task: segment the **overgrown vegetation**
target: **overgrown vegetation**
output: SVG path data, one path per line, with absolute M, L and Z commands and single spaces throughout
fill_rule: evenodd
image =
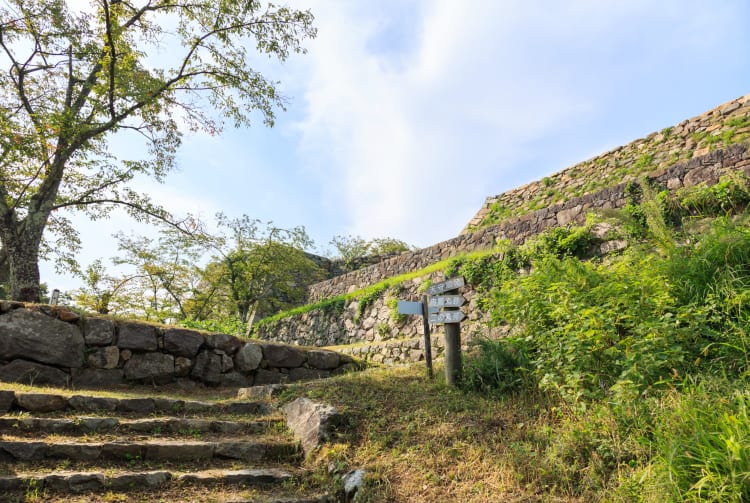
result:
M 494 324 L 509 324 L 510 335 L 500 340 L 480 340 L 465 369 L 464 390 L 500 397 L 540 396 L 547 411 L 557 411 L 557 421 L 545 427 L 556 432 L 543 451 L 516 451 L 516 459 L 525 459 L 549 494 L 603 501 L 747 501 L 750 497 L 750 431 L 748 378 L 750 374 L 750 231 L 744 210 L 750 199 L 746 177 L 732 174 L 711 187 L 698 186 L 671 194 L 633 185 L 631 204 L 620 212 L 622 231 L 632 242 L 622 255 L 580 261 L 587 239 L 576 240 L 580 247 L 565 241 L 574 234 L 585 235 L 585 229 L 551 232 L 495 261 L 477 260 L 461 263 L 459 272 L 478 287 Z
M 624 180 L 634 180 L 658 169 L 665 168 L 692 157 L 695 149 L 711 151 L 740 143 L 747 143 L 750 130 L 750 115 L 745 111 L 739 111 L 737 115 L 724 118 L 722 122 L 715 124 L 719 127 L 710 131 L 704 130 L 695 132 L 686 139 L 673 135 L 673 128 L 664 128 L 660 134 L 655 134 L 592 160 L 574 166 L 565 171 L 565 175 L 555 175 L 543 178 L 536 189 L 526 191 L 523 197 L 516 200 L 501 199 L 492 204 L 478 228 L 496 224 L 513 217 L 518 217 L 537 210 L 619 184 Z

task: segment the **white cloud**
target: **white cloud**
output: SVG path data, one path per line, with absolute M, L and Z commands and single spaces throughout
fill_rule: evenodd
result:
M 374 3 L 320 2 L 312 4 L 320 34 L 302 64 L 307 114 L 298 126 L 303 136 L 302 146 L 309 164 L 330 187 L 327 196 L 338 199 L 349 216 L 349 232 L 366 236 L 391 235 L 424 246 L 455 235 L 478 208 L 485 197 L 566 166 L 560 164 L 539 166 L 536 173 L 518 173 L 523 160 L 540 155 L 530 146 L 551 134 L 568 135 L 582 122 L 611 120 L 603 111 L 632 89 L 642 93 L 651 71 L 668 80 L 670 58 L 697 52 L 704 53 L 724 38 L 713 27 L 733 22 L 731 12 L 696 2 L 634 2 L 616 3 L 587 0 L 561 3 L 516 1 L 471 1 L 437 0 L 418 2 L 410 18 Z M 391 50 L 383 50 L 383 37 L 396 24 L 409 42 L 397 37 Z M 592 138 L 593 146 L 582 141 L 582 152 L 611 141 L 607 138 Z M 373 40 L 378 40 L 379 50 L 372 50 Z

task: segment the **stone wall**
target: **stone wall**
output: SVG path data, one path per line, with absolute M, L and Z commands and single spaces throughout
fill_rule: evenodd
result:
M 325 377 L 356 367 L 353 358 L 329 350 L 309 349 L 265 342 L 244 341 L 227 334 L 205 334 L 197 331 L 137 322 L 91 317 L 83 318 L 73 312 L 57 306 L 29 305 L 13 302 L 0 302 L 0 381 L 81 388 L 96 387 L 110 387 L 128 383 L 163 384 L 177 382 L 185 385 L 234 386 L 249 386 Z
M 261 323 L 256 328 L 256 334 L 260 339 L 296 345 L 326 347 L 369 361 L 388 364 L 412 362 L 424 360 L 424 331 L 421 316 L 399 316 L 392 304 L 396 300 L 421 300 L 426 282 L 438 282 L 444 279 L 443 271 L 404 281 L 395 288 L 385 291 L 360 313 L 359 300 L 346 301 L 340 310 L 332 309 L 317 309 L 270 323 Z M 468 302 L 462 309 L 468 314 L 462 325 L 462 343 L 468 343 L 477 335 L 497 337 L 503 329 L 487 329 L 487 315 L 476 306 L 476 292 L 471 285 L 467 285 L 460 290 Z M 444 347 L 442 326 L 438 325 L 432 328 L 433 357 L 440 357 Z
M 641 176 L 668 168 L 678 162 L 703 156 L 713 150 L 726 148 L 731 144 L 744 142 L 750 133 L 750 94 L 719 106 L 698 116 L 683 121 L 673 127 L 669 127 L 580 163 L 542 179 L 488 198 L 466 227 L 464 233 L 484 224 L 494 208 L 501 208 L 505 214 L 516 216 L 559 203 L 563 199 L 591 193 L 616 184 L 633 180 Z
M 584 196 L 571 198 L 566 201 L 510 219 L 498 224 L 439 243 L 430 247 L 397 255 L 379 263 L 311 286 L 310 291 L 311 302 L 357 290 L 391 277 L 421 269 L 444 259 L 463 253 L 492 248 L 499 240 L 507 239 L 516 244 L 522 244 L 527 239 L 551 227 L 584 222 L 586 213 L 593 210 L 608 208 L 621 208 L 626 204 L 625 189 L 627 183 L 622 183 Z M 688 161 L 680 162 L 648 175 L 657 184 L 672 190 L 701 183 L 714 184 L 724 172 L 740 169 L 750 176 L 750 155 L 746 144 L 737 144 L 726 148 L 705 153 Z

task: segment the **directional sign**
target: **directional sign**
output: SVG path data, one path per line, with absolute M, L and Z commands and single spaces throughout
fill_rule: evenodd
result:
M 442 296 L 438 296 L 430 297 L 429 302 L 429 306 L 438 308 L 443 307 L 460 307 L 466 302 L 466 298 L 461 295 L 444 295 Z
M 397 304 L 398 312 L 399 314 L 410 315 L 423 315 L 422 303 L 420 302 L 405 301 L 399 300 Z
M 399 300 L 397 305 L 398 313 L 406 315 L 422 315 L 422 303 L 420 302 L 403 301 Z M 439 312 L 439 306 L 428 306 L 428 313 L 435 313 Z
M 429 323 L 433 324 L 448 323 L 459 323 L 464 319 L 466 315 L 461 311 L 444 311 L 439 313 L 429 315 Z
M 427 288 L 426 294 L 431 295 L 437 295 L 444 292 L 452 290 L 457 289 L 464 286 L 465 282 L 463 277 L 457 277 L 438 283 L 434 284 Z

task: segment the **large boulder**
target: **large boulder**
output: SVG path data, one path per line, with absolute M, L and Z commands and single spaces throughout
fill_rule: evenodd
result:
M 155 379 L 159 381 L 174 379 L 175 365 L 173 356 L 161 353 L 146 353 L 144 354 L 135 354 L 126 363 L 124 367 L 125 378 L 129 380 L 148 379 Z
M 108 346 L 114 342 L 114 332 L 115 328 L 114 321 L 102 318 L 86 318 L 83 323 L 84 337 L 87 345 Z
M 18 359 L 12 361 L 6 365 L 0 367 L 0 381 L 9 382 L 14 382 L 33 385 L 46 385 L 58 387 L 65 387 L 69 385 L 70 377 L 67 373 L 57 368 L 24 360 Z
M 199 350 L 205 341 L 203 336 L 196 331 L 183 329 L 170 328 L 165 330 L 164 335 L 164 349 L 169 352 L 177 356 L 192 358 L 196 356 Z
M 64 367 L 77 368 L 83 366 L 84 356 L 84 339 L 80 331 L 76 326 L 27 309 L 17 309 L 0 316 L 0 360 L 11 360 L 15 358 L 22 358 L 52 365 Z
M 295 437 L 299 440 L 306 455 L 310 455 L 321 443 L 330 440 L 336 429 L 343 424 L 343 418 L 336 408 L 317 403 L 303 397 L 287 404 L 283 408 L 288 428 L 292 430 Z
M 263 354 L 261 346 L 255 343 L 245 343 L 235 357 L 235 365 L 240 372 L 249 372 L 258 368 L 263 358 Z
M 190 376 L 208 384 L 220 384 L 222 371 L 222 357 L 209 350 L 204 350 L 198 354 L 195 363 Z
M 126 349 L 140 351 L 154 351 L 158 349 L 157 332 L 156 327 L 141 323 L 126 322 L 119 325 L 118 332 L 118 339 L 117 346 L 121 349 Z
M 275 344 L 263 344 L 263 353 L 269 367 L 291 368 L 302 366 L 306 359 L 306 355 L 301 349 L 291 346 Z

